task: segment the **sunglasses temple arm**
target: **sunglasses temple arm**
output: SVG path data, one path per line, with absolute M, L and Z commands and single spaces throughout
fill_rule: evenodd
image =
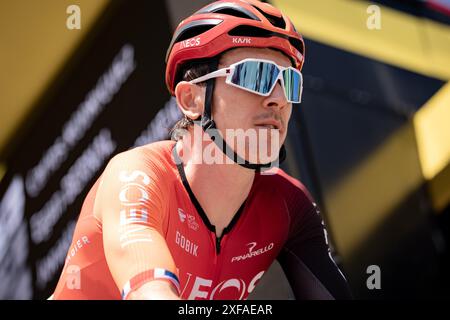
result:
M 200 77 L 189 81 L 189 83 L 194 84 L 206 81 L 207 80 L 218 77 L 223 77 L 228 75 L 227 70 L 229 70 L 229 68 L 223 68 Z

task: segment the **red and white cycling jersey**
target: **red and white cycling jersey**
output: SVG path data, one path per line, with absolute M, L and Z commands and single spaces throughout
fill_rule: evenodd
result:
M 124 250 L 145 241 L 152 242 L 151 237 L 142 236 L 139 231 L 146 228 L 154 229 L 164 238 L 175 265 L 171 271 L 179 276 L 181 297 L 185 299 L 245 299 L 254 289 L 258 282 L 280 252 L 290 242 L 295 241 L 308 216 L 319 215 L 311 198 L 302 184 L 277 167 L 271 175 L 256 173 L 250 193 L 230 224 L 223 232 L 221 239 L 216 238 L 215 231 L 195 198 L 184 176 L 183 165 L 176 167 L 174 141 L 162 141 L 127 151 L 113 158 L 101 176 L 92 187 L 84 202 L 75 230 L 64 268 L 54 294 L 54 299 L 121 299 L 121 291 L 110 270 L 110 265 L 114 263 L 105 253 L 102 221 L 93 213 L 96 202 L 109 201 L 119 222 L 119 226 L 124 228 L 118 235 L 120 246 Z M 110 195 L 101 198 L 96 195 L 100 186 Z M 153 255 L 159 256 L 158 249 L 154 249 Z

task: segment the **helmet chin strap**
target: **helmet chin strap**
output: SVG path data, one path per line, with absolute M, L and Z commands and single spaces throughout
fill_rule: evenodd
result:
M 263 164 L 251 163 L 241 157 L 225 142 L 220 134 L 215 135 L 210 137 L 215 143 L 222 151 L 226 156 L 236 163 L 243 167 L 254 170 L 258 171 L 258 172 L 265 168 L 269 168 L 275 165 L 276 161 L 271 162 Z M 204 132 L 207 133 L 207 131 L 212 129 L 218 131 L 215 123 L 212 117 L 212 108 L 213 94 L 215 83 L 215 78 L 207 80 L 206 92 L 205 97 L 205 106 L 204 111 L 201 117 L 201 126 Z M 279 155 L 277 159 L 280 165 L 285 159 L 286 157 L 286 151 L 284 145 L 281 146 Z M 217 70 L 218 66 L 218 60 L 213 58 L 209 65 L 209 70 Z

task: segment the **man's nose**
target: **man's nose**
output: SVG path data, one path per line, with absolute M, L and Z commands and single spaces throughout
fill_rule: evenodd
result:
M 272 91 L 270 95 L 264 99 L 263 104 L 264 107 L 268 108 L 277 109 L 281 109 L 287 106 L 288 102 L 281 84 L 279 80 Z

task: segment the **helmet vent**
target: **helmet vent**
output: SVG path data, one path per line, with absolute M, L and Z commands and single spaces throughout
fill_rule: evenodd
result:
M 213 12 L 216 13 L 230 15 L 236 17 L 244 18 L 248 19 L 249 18 L 253 20 L 254 20 L 253 18 L 249 16 L 245 13 L 241 11 L 236 10 L 232 8 L 223 8 Z
M 304 50 L 302 42 L 298 39 L 274 32 L 262 29 L 257 27 L 245 25 L 241 25 L 229 31 L 228 34 L 231 36 L 242 36 L 257 37 L 266 38 L 270 37 L 275 36 L 286 39 L 290 42 L 290 44 L 300 51 L 301 54 L 304 54 Z
M 168 48 L 166 55 L 166 63 L 174 44 L 181 41 L 197 36 L 211 29 L 222 22 L 222 20 L 216 19 L 206 19 L 192 22 L 187 24 L 175 33 Z
M 252 26 L 245 25 L 241 25 L 237 27 L 236 27 L 228 32 L 229 35 L 234 36 L 247 36 L 256 37 L 267 38 L 272 36 L 276 34 L 275 33 L 267 30 Z
M 213 13 L 224 14 L 236 17 L 255 20 L 260 22 L 260 20 L 255 14 L 235 3 L 226 2 L 224 3 L 214 3 L 196 12 L 196 14 L 209 13 Z
M 284 19 L 282 18 L 284 17 L 277 17 L 269 14 L 265 12 L 256 6 L 255 5 L 251 5 L 256 9 L 263 15 L 267 18 L 272 25 L 279 28 L 284 29 L 286 28 L 286 24 Z
M 179 42 L 199 35 L 211 29 L 217 25 L 197 25 L 199 26 L 195 26 L 188 29 L 177 37 L 176 42 Z
M 297 49 L 303 56 L 304 54 L 304 48 L 303 44 L 300 40 L 295 38 L 289 37 L 289 41 L 291 45 Z

